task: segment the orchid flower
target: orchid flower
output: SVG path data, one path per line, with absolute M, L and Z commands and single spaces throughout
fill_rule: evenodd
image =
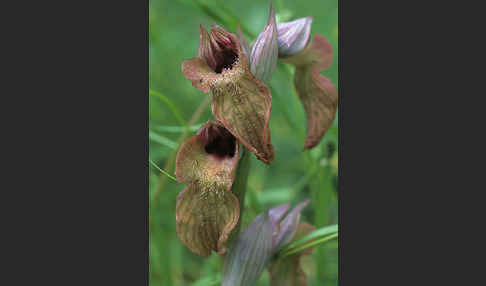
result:
M 190 182 L 178 196 L 176 206 L 176 229 L 179 240 L 193 252 L 203 256 L 210 256 L 212 250 L 221 254 L 226 251 L 226 241 L 230 233 L 238 222 L 240 209 L 238 200 L 231 190 L 239 154 L 238 145 L 233 135 L 226 130 L 222 124 L 214 121 L 208 121 L 191 137 L 183 143 L 176 157 L 176 167 L 175 174 L 179 182 Z
M 239 37 L 216 25 L 212 27 L 209 33 L 201 24 L 200 29 L 200 39 L 197 58 L 186 60 L 182 63 L 181 70 L 185 77 L 191 81 L 193 86 L 205 93 L 212 93 L 212 113 L 239 142 L 256 155 L 258 159 L 268 165 L 274 158 L 274 151 L 270 138 L 269 122 L 272 103 L 270 91 L 263 81 L 268 81 L 276 65 L 278 51 L 277 44 L 277 35 L 274 12 L 272 7 L 269 19 L 269 23 L 251 49 L 239 31 Z
M 312 17 L 306 17 L 290 22 L 279 23 L 277 26 L 278 34 L 279 59 L 295 66 L 294 82 L 297 92 L 306 112 L 307 122 L 307 132 L 304 149 L 310 149 L 316 146 L 320 142 L 324 135 L 331 125 L 336 115 L 338 100 L 338 94 L 336 89 L 329 79 L 321 75 L 319 71 L 329 68 L 332 62 L 332 46 L 324 36 L 317 34 L 311 42 L 309 41 L 310 37 L 310 30 L 312 22 Z

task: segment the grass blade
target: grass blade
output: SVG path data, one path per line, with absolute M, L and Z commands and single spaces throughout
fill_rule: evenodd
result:
M 158 170 L 174 181 L 177 182 L 177 179 L 164 170 L 158 167 L 153 161 L 149 159 L 149 162 Z

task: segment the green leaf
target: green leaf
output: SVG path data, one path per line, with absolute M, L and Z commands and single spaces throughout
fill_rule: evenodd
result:
M 338 236 L 338 224 L 329 226 L 323 227 L 314 231 L 299 239 L 288 244 L 281 249 L 278 255 L 284 257 L 286 256 L 303 250 L 306 248 L 325 242 L 334 238 Z M 315 239 L 315 241 L 310 241 Z
M 151 127 L 152 130 L 155 130 L 160 132 L 175 133 L 182 133 L 186 131 L 186 127 L 184 126 L 173 126 L 159 125 L 157 126 Z M 194 125 L 188 127 L 191 132 L 197 131 L 202 125 L 204 123 L 202 123 Z
M 164 170 L 158 167 L 153 161 L 149 159 L 149 162 L 158 170 L 167 176 L 174 181 L 177 182 L 177 179 Z
M 156 96 L 161 99 L 166 103 L 173 114 L 182 126 L 183 125 L 188 131 L 189 129 L 189 128 L 183 118 L 182 114 L 178 108 L 170 101 L 168 97 L 157 91 L 150 89 L 149 92 L 150 95 Z

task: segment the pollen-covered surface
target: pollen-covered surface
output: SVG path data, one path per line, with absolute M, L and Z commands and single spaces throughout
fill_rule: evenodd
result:
M 235 141 L 232 145 L 228 143 L 218 146 L 224 148 L 224 150 L 214 150 L 217 146 L 209 144 L 221 139 L 217 136 L 210 141 L 204 140 L 204 136 L 196 135 L 191 137 L 183 143 L 177 155 L 176 162 L 176 168 L 175 173 L 179 182 L 198 181 L 202 184 L 217 184 L 218 187 L 230 190 L 234 179 L 234 174 L 238 159 L 238 145 Z M 205 130 L 208 124 L 217 124 L 214 122 L 209 122 L 199 130 Z M 232 139 L 226 136 L 220 137 L 227 141 Z M 208 146 L 212 148 L 212 153 L 207 153 Z M 230 146 L 235 148 L 229 151 Z M 218 155 L 217 152 L 223 152 Z
M 193 252 L 202 256 L 209 256 L 213 250 L 221 254 L 226 253 L 226 241 L 230 233 L 237 223 L 239 218 L 239 205 L 238 200 L 235 195 L 217 184 L 213 184 L 197 182 L 192 182 L 178 195 L 176 206 L 176 230 L 180 241 Z
M 338 103 L 338 94 L 336 89 L 330 80 L 320 74 L 320 70 L 328 68 L 332 62 L 332 48 L 327 39 L 320 35 L 316 35 L 312 43 L 305 48 L 302 52 L 292 57 L 284 59 L 284 61 L 295 65 L 294 83 L 298 94 L 306 112 L 307 130 L 307 134 L 304 146 L 305 150 L 315 147 L 321 140 L 331 125 L 335 117 Z

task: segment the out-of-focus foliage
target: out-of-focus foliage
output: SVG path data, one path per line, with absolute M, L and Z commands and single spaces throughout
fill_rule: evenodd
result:
M 215 23 L 236 34 L 237 24 L 241 24 L 244 35 L 251 44 L 267 22 L 269 4 L 268 0 L 149 0 L 149 84 L 151 92 L 149 96 L 150 158 L 161 168 L 174 175 L 173 159 L 182 141 L 181 136 L 192 136 L 201 123 L 213 118 L 209 105 L 205 104 L 194 122 L 194 114 L 208 96 L 194 88 L 181 72 L 181 61 L 197 56 L 199 37 L 199 25 L 203 24 L 206 28 Z M 305 114 L 292 83 L 293 67 L 279 63 L 269 83 L 273 99 L 273 103 L 270 124 L 272 143 L 275 149 L 275 161 L 268 166 L 259 161 L 252 155 L 252 160 L 242 222 L 243 229 L 260 213 L 267 208 L 286 203 L 294 205 L 306 198 L 312 198 L 311 204 L 302 212 L 302 221 L 310 222 L 318 228 L 337 223 L 338 204 L 337 183 L 338 122 L 337 117 L 319 145 L 310 151 L 302 152 L 305 138 Z M 170 179 L 151 166 L 149 176 L 150 212 L 150 286 L 209 285 L 220 285 L 222 258 L 215 254 L 208 258 L 203 258 L 187 250 L 178 239 L 175 230 L 175 205 L 177 194 L 186 186 Z M 337 0 L 316 0 L 312 1 L 273 0 L 278 23 L 308 16 L 314 16 L 311 32 L 311 40 L 316 33 L 323 35 L 331 42 L 333 49 L 333 63 L 329 69 L 322 72 L 338 89 L 338 21 Z M 303 257 L 302 264 L 310 285 L 337 285 L 338 261 L 337 240 L 316 247 L 312 255 Z M 269 285 L 268 274 L 266 270 L 257 285 Z

